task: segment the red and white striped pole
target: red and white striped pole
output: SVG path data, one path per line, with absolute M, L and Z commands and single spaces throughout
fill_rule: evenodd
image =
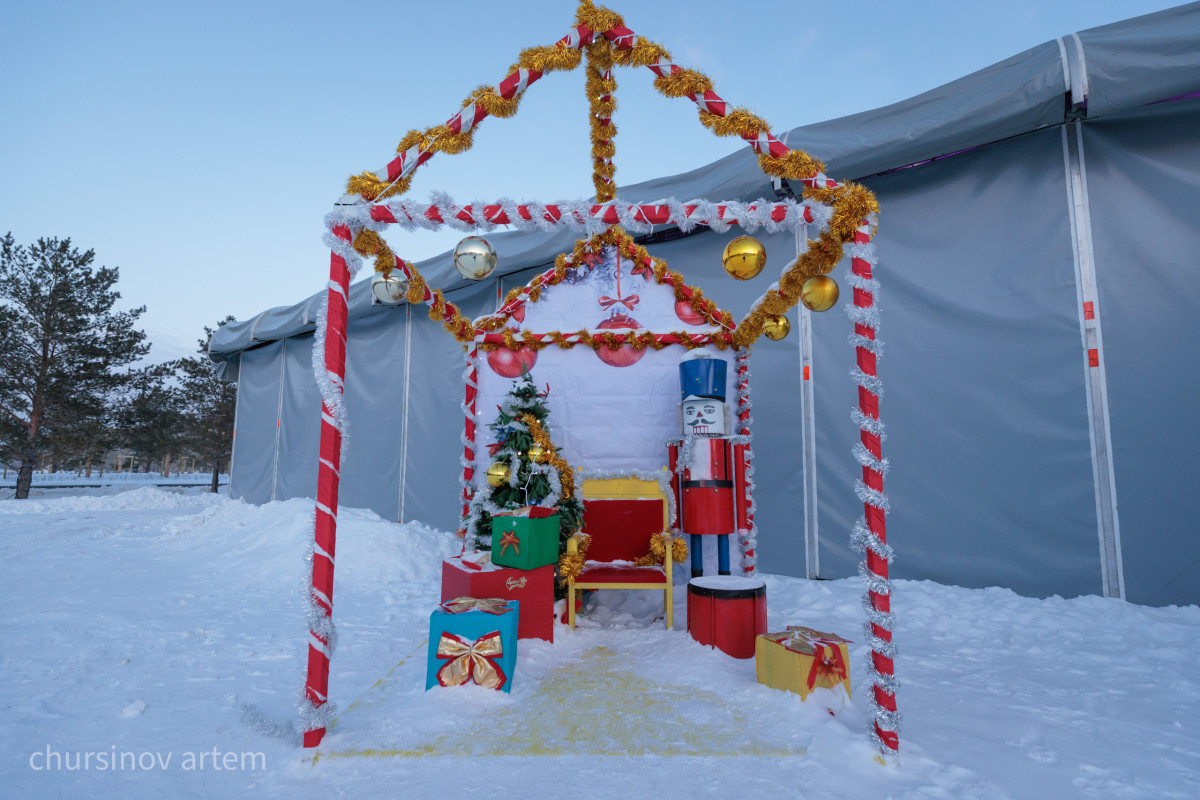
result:
M 332 632 L 333 587 L 340 462 L 342 435 L 339 410 L 331 407 L 329 401 L 323 399 L 322 410 L 310 612 L 310 629 L 306 688 L 306 699 L 311 713 L 303 716 L 313 725 L 302 734 L 305 748 L 318 746 L 326 732 L 319 711 L 327 702 Z M 331 257 L 324 346 L 324 366 L 334 393 L 340 401 L 344 384 L 350 272 L 343 257 L 334 252 Z M 352 239 L 348 226 L 338 225 L 333 228 L 333 234 L 347 243 Z
M 867 637 L 871 647 L 869 673 L 872 695 L 867 699 L 873 713 L 870 734 L 885 756 L 898 753 L 900 716 L 897 711 L 893 634 L 894 619 L 890 607 L 891 586 L 888 571 L 893 552 L 886 542 L 886 516 L 889 506 L 883 491 L 883 478 L 888 466 L 882 455 L 883 426 L 879 417 L 879 397 L 881 387 L 877 374 L 877 358 L 880 349 L 877 337 L 878 315 L 874 297 L 879 284 L 872 276 L 872 263 L 865 258 L 870 252 L 870 226 L 865 221 L 857 230 L 850 250 L 852 270 L 854 336 L 857 366 L 852 374 L 858 384 L 858 410 L 852 415 L 860 430 L 860 443 L 855 446 L 854 453 L 862 467 L 862 479 L 855 485 L 858 495 L 864 504 L 864 517 L 859 519 L 852 542 L 865 555 L 861 570 L 867 582 L 866 607 L 868 614 Z

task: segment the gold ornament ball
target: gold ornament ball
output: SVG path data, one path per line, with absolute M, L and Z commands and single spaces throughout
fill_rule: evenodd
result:
M 497 263 L 498 257 L 494 248 L 486 239 L 476 236 L 468 236 L 461 240 L 454 250 L 453 259 L 456 269 L 465 277 L 471 280 L 480 280 L 491 274 Z
M 386 304 L 395 304 L 405 299 L 408 286 L 407 278 L 397 270 L 393 269 L 387 276 L 378 271 L 374 274 L 371 285 L 372 291 L 379 303 Z
M 790 333 L 790 321 L 786 315 L 768 315 L 764 321 L 763 334 L 772 340 L 777 341 L 784 339 Z
M 549 455 L 548 450 L 535 442 L 527 452 L 527 455 L 530 460 L 536 463 L 545 463 L 548 459 Z
M 510 467 L 506 464 L 497 462 L 491 464 L 487 471 L 487 481 L 494 489 L 508 483 L 510 474 Z
M 755 238 L 748 236 L 740 236 L 729 242 L 725 248 L 722 257 L 723 266 L 727 273 L 738 280 L 749 280 L 758 275 L 766 265 L 766 255 L 764 246 Z
M 821 312 L 829 309 L 837 302 L 839 295 L 839 288 L 835 280 L 825 275 L 818 275 L 807 280 L 803 285 L 801 291 L 801 300 L 805 307 L 814 312 Z

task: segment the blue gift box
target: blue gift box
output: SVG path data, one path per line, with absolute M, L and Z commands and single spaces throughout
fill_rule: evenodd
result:
M 431 614 L 427 666 L 427 690 L 435 686 L 475 683 L 510 692 L 517 655 L 518 637 L 518 600 L 458 598 L 446 602 Z

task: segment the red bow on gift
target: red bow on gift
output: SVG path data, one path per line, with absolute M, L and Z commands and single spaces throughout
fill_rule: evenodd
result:
M 630 296 L 615 299 L 607 296 L 603 296 L 598 300 L 601 307 L 606 310 L 616 304 L 621 304 L 626 306 L 628 310 L 633 310 L 638 303 L 640 299 L 638 295 L 630 295 Z
M 461 685 L 473 679 L 476 684 L 494 689 L 501 689 L 508 679 L 496 660 L 504 653 L 500 631 L 493 631 L 472 642 L 454 634 L 442 632 L 435 657 L 449 660 L 437 672 L 438 683 L 444 687 Z
M 513 548 L 515 554 L 520 555 L 520 541 L 514 530 L 503 533 L 500 543 L 500 555 L 504 555 L 509 547 Z
M 767 638 L 783 645 L 789 650 L 813 657 L 813 668 L 809 671 L 807 683 L 809 691 L 814 689 L 818 678 L 823 676 L 842 681 L 848 678 L 848 670 L 839 645 L 853 643 L 835 634 L 825 633 L 803 626 L 789 626 L 785 632 L 764 634 Z

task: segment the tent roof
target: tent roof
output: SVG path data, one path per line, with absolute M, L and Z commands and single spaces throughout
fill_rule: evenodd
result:
M 826 162 L 828 175 L 858 179 L 991 143 L 1080 116 L 1090 118 L 1200 91 L 1200 1 L 1064 36 L 937 88 L 889 106 L 790 130 L 782 139 Z M 750 150 L 744 149 L 695 170 L 626 187 L 622 195 L 634 202 L 663 197 L 747 200 L 774 195 Z M 217 362 L 254 345 L 313 330 L 321 291 L 295 305 L 270 309 L 251 319 L 222 326 L 211 339 L 210 356 Z M 566 230 L 547 233 L 507 232 L 489 236 L 500 257 L 499 275 L 550 264 L 558 253 L 570 250 L 578 233 Z M 450 292 L 465 285 L 445 254 L 416 264 L 432 285 Z M 350 286 L 349 311 L 351 319 L 387 310 L 372 304 L 369 280 Z

